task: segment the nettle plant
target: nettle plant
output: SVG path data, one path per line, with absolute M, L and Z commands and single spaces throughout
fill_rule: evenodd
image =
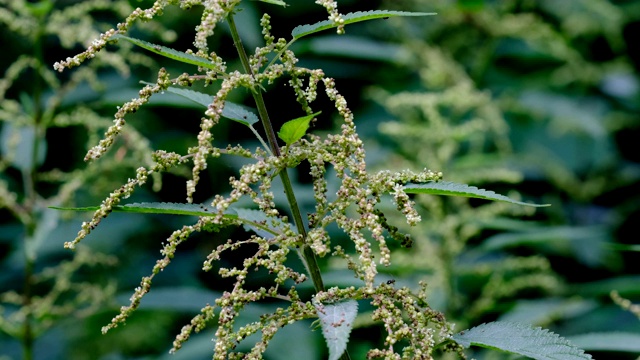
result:
M 388 193 L 410 226 L 422 221 L 409 194 L 421 193 L 471 197 L 536 206 L 467 185 L 441 181 L 443 174 L 432 170 L 368 173 L 365 159 L 365 151 L 346 100 L 337 90 L 335 81 L 321 70 L 300 67 L 290 45 L 298 39 L 328 29 L 336 29 L 340 35 L 349 23 L 399 16 L 424 16 L 433 14 L 392 11 L 375 11 L 340 14 L 335 1 L 317 0 L 329 13 L 329 20 L 293 28 L 290 40 L 271 36 L 270 16 L 264 13 L 260 22 L 265 43 L 250 56 L 246 53 L 234 21 L 234 14 L 240 10 L 241 0 L 209 0 L 158 1 L 149 10 L 136 9 L 125 21 L 96 39 L 85 52 L 55 64 L 53 68 L 62 71 L 92 58 L 111 41 L 127 41 L 153 52 L 194 66 L 193 73 L 173 75 L 163 68 L 159 70 L 156 83 L 148 83 L 139 91 L 139 97 L 119 106 L 113 125 L 107 130 L 103 139 L 86 154 L 85 161 L 93 161 L 105 155 L 125 125 L 125 116 L 135 112 L 155 95 L 169 91 L 195 101 L 205 108 L 197 138 L 185 154 L 158 150 L 152 154 L 154 166 L 137 168 L 136 176 L 110 194 L 95 211 L 92 219 L 84 223 L 76 238 L 64 245 L 71 250 L 113 211 L 199 216 L 197 222 L 174 231 L 166 240 L 150 276 L 144 277 L 126 306 L 102 330 L 106 332 L 124 323 L 150 290 L 153 278 L 169 265 L 180 245 L 196 232 L 215 232 L 223 228 L 242 226 L 254 235 L 242 240 L 230 239 L 213 250 L 203 262 L 203 271 L 217 268 L 220 276 L 236 281 L 211 304 L 207 304 L 176 337 L 171 352 L 178 350 L 191 335 L 217 320 L 214 340 L 213 359 L 260 359 L 278 329 L 305 319 L 318 319 L 332 359 L 348 359 L 347 343 L 358 309 L 358 302 L 368 302 L 374 307 L 370 320 L 379 323 L 387 334 L 382 347 L 369 350 L 367 358 L 404 359 L 432 359 L 435 353 L 453 352 L 464 358 L 464 348 L 473 345 L 498 349 L 539 359 L 591 359 L 584 352 L 557 335 L 541 329 L 515 323 L 493 322 L 453 334 L 454 324 L 447 322 L 444 314 L 428 306 L 426 283 L 415 284 L 415 288 L 396 286 L 393 281 L 382 281 L 377 278 L 379 268 L 390 265 L 392 257 L 388 241 L 411 247 L 412 239 L 390 223 L 378 205 Z M 123 35 L 136 21 L 151 21 L 173 4 L 181 7 L 204 6 L 200 23 L 195 28 L 194 50 L 179 51 Z M 139 203 L 120 205 L 140 186 L 144 186 L 150 176 L 184 164 L 190 164 L 192 176 L 186 183 L 186 203 Z M 232 188 L 229 194 L 215 196 L 209 204 L 193 204 L 193 197 L 209 159 L 236 156 L 252 159 L 229 182 Z M 263 94 L 281 78 L 286 79 L 304 115 L 285 123 L 275 135 Z M 254 150 L 238 146 L 216 147 L 212 145 L 213 129 L 224 117 L 248 126 L 263 146 Z M 287 170 L 304 162 L 309 164 L 316 210 L 303 218 Z M 221 21 L 228 24 L 243 71 L 228 71 L 225 60 L 208 48 L 207 41 Z M 340 257 L 358 280 L 361 286 L 325 288 L 317 257 Z M 313 105 L 322 88 L 342 121 L 340 132 L 322 137 L 307 132 L 320 112 Z M 238 324 L 237 318 L 250 303 L 278 300 L 283 305 L 254 322 Z M 257 249 L 242 261 L 242 267 L 225 268 L 218 261 L 239 248 Z M 255 100 L 255 110 L 227 101 L 229 94 L 235 89 L 248 89 Z M 248 278 L 261 268 L 272 275 L 272 286 L 250 289 L 246 284 Z M 327 229 L 333 223 L 349 237 L 354 253 L 333 242 Z M 287 214 L 277 208 L 272 183 L 277 176 L 282 183 L 289 208 Z M 242 340 L 256 333 L 262 335 L 247 354 L 234 350 Z M 214 95 L 187 89 L 197 82 L 220 85 Z M 311 278 L 315 293 L 309 299 L 299 292 L 299 285 Z M 287 264 L 292 252 L 298 254 L 306 272 L 297 271 Z M 328 190 L 329 166 L 333 169 L 339 185 L 335 195 Z M 237 203 L 247 197 L 256 206 L 244 209 Z M 262 123 L 266 141 L 252 125 Z M 284 1 L 262 0 L 276 6 L 286 6 Z

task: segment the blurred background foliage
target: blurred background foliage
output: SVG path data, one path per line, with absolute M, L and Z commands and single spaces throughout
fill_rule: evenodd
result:
M 511 205 L 423 195 L 415 197 L 424 221 L 419 227 L 403 229 L 415 238 L 412 249 L 399 249 L 379 278 L 410 286 L 427 281 L 431 306 L 445 313 L 458 330 L 496 319 L 519 321 L 545 327 L 572 339 L 599 359 L 636 359 L 640 352 L 632 346 L 607 351 L 582 334 L 618 331 L 640 337 L 640 320 L 625 301 L 640 302 L 640 230 L 640 157 L 636 142 L 639 136 L 640 0 L 524 0 L 360 1 L 341 1 L 341 13 L 379 8 L 439 13 L 425 18 L 396 18 L 352 25 L 342 37 L 329 31 L 294 44 L 301 66 L 322 68 L 333 77 L 355 113 L 359 132 L 364 139 L 371 169 L 442 170 L 445 178 L 553 206 L 533 211 Z M 135 7 L 149 7 L 152 1 L 0 0 L 0 40 L 5 55 L 0 58 L 0 265 L 0 359 L 20 358 L 31 348 L 35 359 L 163 359 L 180 327 L 228 285 L 213 273 L 201 273 L 201 263 L 212 248 L 227 238 L 247 236 L 242 230 L 195 236 L 184 245 L 169 268 L 154 280 L 153 289 L 127 325 L 102 336 L 100 331 L 155 263 L 162 240 L 190 218 L 113 214 L 73 253 L 62 248 L 89 215 L 48 210 L 49 205 L 94 206 L 148 162 L 151 148 L 185 152 L 199 129 L 200 110 L 186 100 L 164 93 L 128 119 L 128 124 L 110 154 L 89 166 L 81 160 L 111 123 L 115 107 L 136 96 L 140 81 L 153 81 L 160 65 L 175 75 L 191 69 L 119 42 L 80 68 L 54 74 L 52 63 L 79 52 L 101 32 L 113 27 Z M 311 1 L 294 1 L 286 8 L 244 0 L 237 18 L 247 50 L 261 45 L 259 19 L 263 11 L 271 13 L 274 36 L 287 38 L 293 26 L 325 19 L 325 11 Z M 199 18 L 198 7 L 184 12 L 174 6 L 156 21 L 137 25 L 131 35 L 182 50 L 192 47 L 193 29 Z M 326 353 L 322 337 L 305 322 L 283 328 L 266 353 L 268 359 L 323 359 Z M 148 188 L 139 190 L 130 201 L 184 201 L 186 166 L 155 178 Z M 196 194 L 196 201 L 205 202 L 215 193 L 228 191 L 226 180 L 240 165 L 234 159 L 212 160 Z M 383 340 L 383 332 L 369 321 L 367 304 L 363 304 L 348 349 L 355 360 Z M 281 83 L 269 88 L 265 99 L 276 125 L 301 115 L 290 91 Z M 239 125 L 225 121 L 215 127 L 216 146 L 241 143 L 254 148 L 258 143 Z M 172 359 L 210 359 L 211 331 L 195 335 Z M 357 282 L 340 261 L 324 260 L 327 284 L 345 286 Z M 228 33 L 223 25 L 210 42 L 232 67 L 238 67 Z M 313 208 L 309 177 L 302 165 L 295 180 L 302 207 Z M 312 131 L 323 134 L 336 127 L 325 113 Z M 250 306 L 245 319 L 253 319 L 276 305 L 262 304 Z M 248 94 L 237 92 L 232 100 L 250 105 Z M 477 352 L 477 359 L 503 358 L 500 354 Z M 334 230 L 335 244 L 346 241 Z M 315 110 L 329 103 L 319 99 Z M 388 219 L 402 228 L 402 219 Z

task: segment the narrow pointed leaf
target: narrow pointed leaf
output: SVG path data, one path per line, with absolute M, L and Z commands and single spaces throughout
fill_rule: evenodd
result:
M 222 112 L 222 116 L 229 119 L 243 124 L 247 126 L 251 125 L 259 121 L 259 120 L 256 114 L 244 106 L 232 102 L 226 101 Z M 170 87 L 165 91 L 184 97 L 205 107 L 206 108 L 213 102 L 214 96 L 196 91 L 177 87 Z
M 504 351 L 538 360 L 581 360 L 592 359 L 591 355 L 585 353 L 566 339 L 548 330 L 519 323 L 498 321 L 484 324 L 453 335 L 452 340 L 465 347 L 476 346 Z
M 463 197 L 476 198 L 490 200 L 507 202 L 515 204 L 536 207 L 543 207 L 550 206 L 550 204 L 534 204 L 518 201 L 494 192 L 463 184 L 441 181 L 443 182 L 429 182 L 421 184 L 409 184 L 404 186 L 404 191 L 407 193 L 420 193 L 436 195 L 459 196 Z
M 304 136 L 309 127 L 310 122 L 313 118 L 322 112 L 316 112 L 316 113 L 288 121 L 282 125 L 281 129 L 278 133 L 278 137 L 284 141 L 288 145 L 292 144 Z
M 354 321 L 358 311 L 358 303 L 354 300 L 349 300 L 332 304 L 322 304 L 318 302 L 313 303 L 320 321 L 323 334 L 329 350 L 329 360 L 337 360 L 344 353 Z
M 288 6 L 284 1 L 280 0 L 256 0 L 259 1 L 272 4 L 279 5 L 284 7 Z
M 216 70 L 218 66 L 207 59 L 194 55 L 163 46 L 147 42 L 143 40 L 128 37 L 117 33 L 108 40 L 125 40 L 130 42 L 145 49 L 155 53 L 177 61 Z
M 118 212 L 142 213 L 157 214 L 189 215 L 198 216 L 215 216 L 218 212 L 210 206 L 202 204 L 176 203 L 155 202 L 151 202 L 147 203 L 134 203 L 130 204 L 113 206 L 113 211 Z M 99 206 L 93 206 L 91 207 L 49 207 L 53 209 L 72 211 L 95 211 L 99 209 Z M 235 218 L 235 215 L 225 215 L 226 217 Z
M 254 231 L 257 235 L 267 239 L 283 233 L 291 226 L 277 219 L 268 217 L 264 212 L 257 210 L 240 208 L 236 208 L 235 211 L 238 215 L 238 217 L 243 223 L 243 228 L 247 231 Z
M 345 25 L 368 20 L 400 16 L 424 16 L 435 15 L 435 13 L 415 12 L 392 11 L 380 10 L 375 11 L 359 12 L 348 13 L 348 14 L 342 16 Z M 314 24 L 308 24 L 295 27 L 292 31 L 292 36 L 294 40 L 298 39 L 310 34 L 337 27 L 331 20 L 325 20 Z
M 150 202 L 148 203 L 134 203 L 130 204 L 113 206 L 112 211 L 117 212 L 142 213 L 151 214 L 188 215 L 195 216 L 213 216 L 217 215 L 217 210 L 208 205 L 202 204 L 177 203 L 155 202 Z M 268 238 L 283 233 L 289 225 L 283 222 L 275 223 L 263 213 L 257 210 L 241 209 L 233 209 L 237 214 L 226 213 L 222 216 L 227 219 L 235 219 L 239 220 L 247 231 L 254 231 L 260 236 Z M 85 207 L 58 207 L 52 206 L 51 209 L 71 211 L 95 211 L 99 209 L 99 206 Z

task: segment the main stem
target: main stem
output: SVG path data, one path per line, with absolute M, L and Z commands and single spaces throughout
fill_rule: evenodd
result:
M 284 189 L 293 217 L 298 233 L 302 235 L 305 241 L 300 250 L 306 267 L 313 282 L 316 292 L 324 291 L 325 289 L 318 264 L 314 252 L 306 243 L 307 233 L 288 173 L 286 168 L 278 173 L 283 183 Z M 280 158 L 281 153 L 277 138 L 269 117 L 260 87 L 256 86 L 252 93 L 257 106 L 260 119 L 265 130 L 269 145 L 273 154 Z M 244 71 L 253 77 L 254 75 L 249 62 L 249 59 L 245 51 L 237 30 L 232 13 L 227 18 L 230 28 L 232 37 L 240 58 Z
M 284 185 L 284 190 L 299 234 L 303 236 L 304 242 L 300 250 L 301 256 L 314 285 L 315 291 L 320 292 L 325 290 L 320 270 L 314 253 L 307 243 L 307 234 L 299 207 L 286 168 L 278 173 Z M 274 155 L 280 157 L 281 153 L 274 130 L 269 117 L 260 87 L 256 86 L 252 92 L 255 101 L 258 109 L 259 115 L 267 136 L 269 145 Z M 244 71 L 254 77 L 249 61 L 236 27 L 232 12 L 227 17 L 234 43 L 239 55 Z M 347 350 L 341 355 L 340 360 L 351 360 Z

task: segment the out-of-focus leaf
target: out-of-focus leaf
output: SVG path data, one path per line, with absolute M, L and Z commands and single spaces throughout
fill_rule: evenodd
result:
M 494 250 L 519 246 L 540 244 L 545 243 L 578 240 L 594 237 L 599 238 L 606 235 L 606 229 L 600 226 L 579 227 L 567 226 L 559 226 L 555 227 L 543 226 L 516 233 L 503 233 L 490 237 L 481 245 L 484 250 Z
M 543 326 L 547 325 L 555 320 L 565 320 L 593 310 L 599 306 L 597 302 L 591 300 L 550 298 L 551 299 L 525 300 L 519 300 L 511 310 L 500 316 L 499 320 L 503 321 L 533 324 Z
M 348 35 L 333 35 L 314 38 L 299 46 L 303 49 L 317 54 L 365 60 L 380 61 L 394 63 L 404 63 L 408 60 L 410 55 L 406 49 L 396 44 L 385 43 L 367 38 L 363 37 Z
M 616 332 L 599 332 L 573 336 L 569 337 L 572 343 L 586 350 L 595 351 L 605 351 L 628 352 L 640 354 L 640 333 Z
M 49 208 L 44 208 L 37 212 L 37 225 L 35 231 L 32 236 L 27 238 L 25 244 L 26 256 L 31 260 L 35 260 L 40 247 L 49 239 L 52 232 L 57 226 L 59 221 L 60 212 Z
M 34 163 L 34 146 L 36 139 L 36 131 L 34 127 L 26 126 L 15 127 L 13 123 L 9 122 L 4 122 L 0 132 L 0 150 L 4 158 L 11 159 L 11 164 L 18 169 L 24 172 L 29 172 L 36 167 L 40 165 L 44 162 L 47 150 L 47 141 L 43 138 L 37 139 L 38 143 L 38 153 Z
M 153 310 L 176 311 L 192 313 L 196 313 L 200 311 L 205 304 L 214 302 L 217 298 L 221 296 L 221 293 L 208 290 L 189 287 L 154 287 L 149 293 L 145 295 L 139 308 L 141 310 Z M 127 292 L 117 297 L 118 303 L 128 303 L 131 294 Z
M 568 293 L 579 294 L 585 297 L 593 297 L 608 296 L 612 290 L 617 290 L 622 297 L 635 297 L 640 296 L 640 275 L 629 275 L 627 276 L 622 276 L 614 277 L 603 280 L 596 281 L 571 285 L 568 289 Z

